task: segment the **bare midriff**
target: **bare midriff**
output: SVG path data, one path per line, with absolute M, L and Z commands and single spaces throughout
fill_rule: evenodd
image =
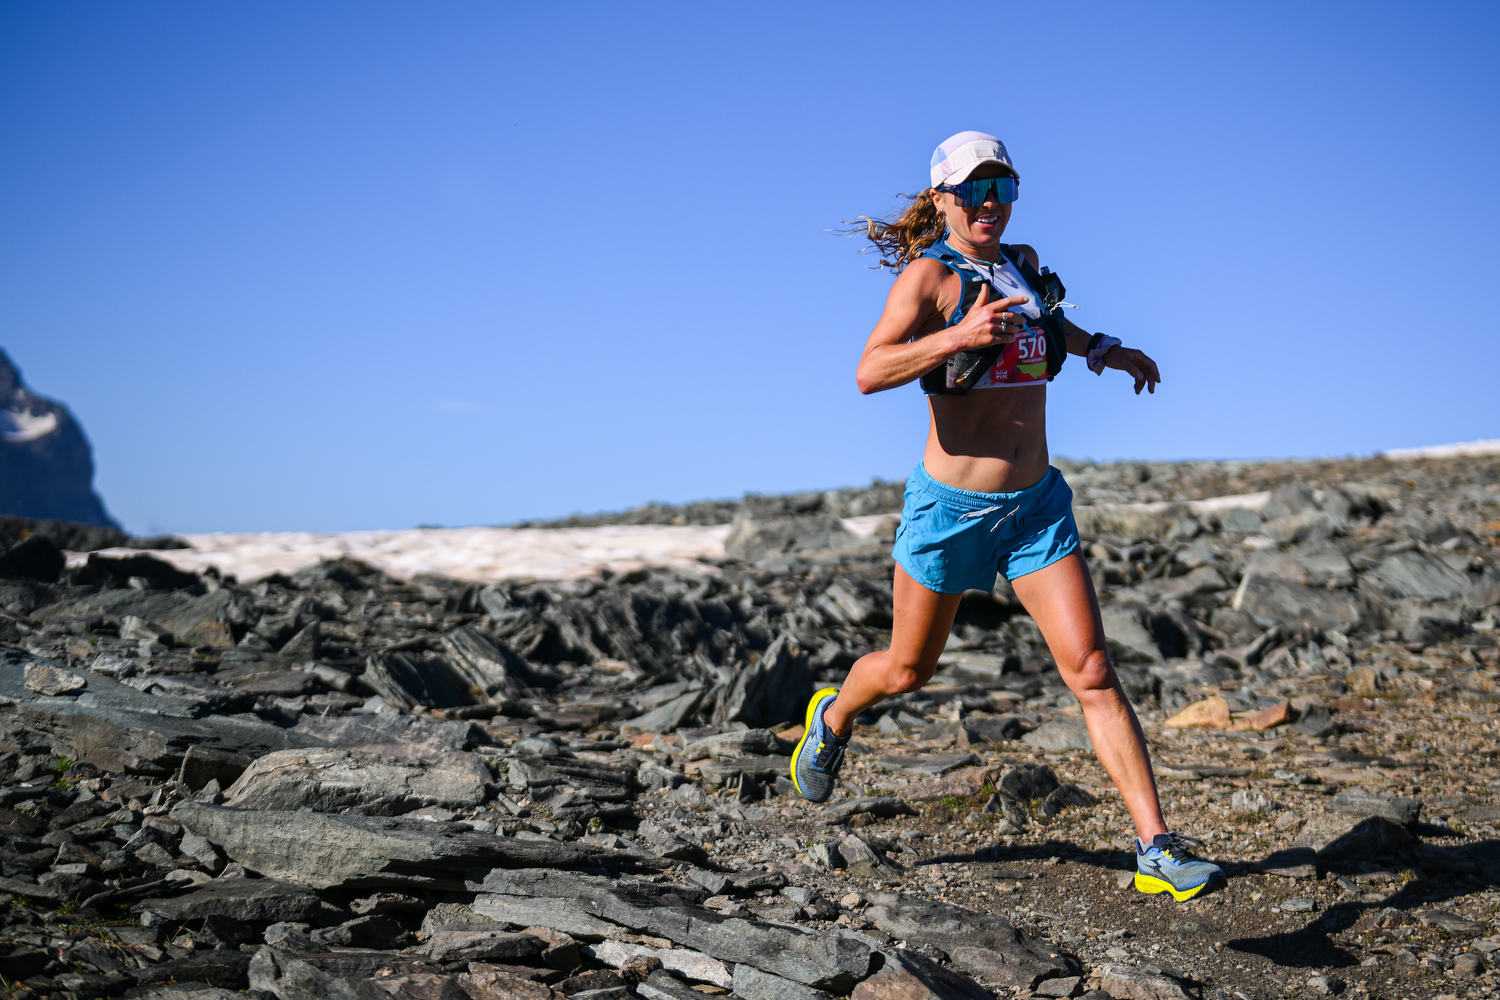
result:
M 975 389 L 962 396 L 936 395 L 927 397 L 930 409 L 930 427 L 923 460 L 926 472 L 941 483 L 972 492 L 1003 493 L 1020 491 L 1040 481 L 1047 471 L 1050 461 L 1045 432 L 1046 384 Z M 942 282 L 937 311 L 924 326 L 921 336 L 943 329 L 962 292 L 958 275 L 948 274 Z
M 930 428 L 923 461 L 927 472 L 938 481 L 963 490 L 987 493 L 1017 492 L 1038 483 L 1048 471 L 1049 457 L 1045 431 L 1046 386 L 1042 385 L 973 390 L 962 396 L 929 396 Z

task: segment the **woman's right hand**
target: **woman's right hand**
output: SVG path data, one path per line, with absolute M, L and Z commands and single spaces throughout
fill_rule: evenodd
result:
M 1030 301 L 1028 296 L 1013 296 L 990 302 L 989 297 L 991 286 L 985 281 L 973 306 L 961 321 L 947 332 L 955 352 L 980 349 L 1015 341 L 1025 327 L 1025 318 L 1007 310 Z

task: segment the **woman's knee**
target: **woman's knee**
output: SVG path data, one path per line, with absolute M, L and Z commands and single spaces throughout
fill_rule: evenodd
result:
M 933 670 L 920 663 L 906 663 L 893 660 L 889 666 L 887 678 L 890 694 L 910 693 L 919 689 L 931 678 Z
M 1071 690 L 1078 692 L 1109 690 L 1118 687 L 1118 680 L 1108 655 L 1103 649 L 1093 649 L 1083 654 L 1074 670 L 1064 678 Z

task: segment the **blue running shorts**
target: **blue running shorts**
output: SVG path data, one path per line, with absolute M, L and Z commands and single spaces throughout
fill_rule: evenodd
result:
M 998 573 L 1011 580 L 1049 566 L 1078 548 L 1078 533 L 1071 510 L 1073 494 L 1060 472 L 1052 466 L 1038 483 L 1020 491 L 1009 493 L 985 493 L 962 490 L 937 481 L 919 464 L 907 482 L 902 517 L 892 555 L 911 577 L 931 591 L 952 594 L 971 589 L 992 590 Z

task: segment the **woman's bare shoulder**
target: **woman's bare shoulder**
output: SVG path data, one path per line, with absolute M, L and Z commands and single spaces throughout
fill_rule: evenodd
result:
M 944 278 L 952 273 L 948 267 L 935 259 L 927 257 L 921 257 L 908 264 L 897 279 L 897 286 L 904 285 L 913 290 L 936 290 L 942 282 Z
M 1026 259 L 1033 268 L 1040 268 L 1039 255 L 1035 248 L 1028 244 L 1011 244 L 1012 248 L 1020 252 Z

